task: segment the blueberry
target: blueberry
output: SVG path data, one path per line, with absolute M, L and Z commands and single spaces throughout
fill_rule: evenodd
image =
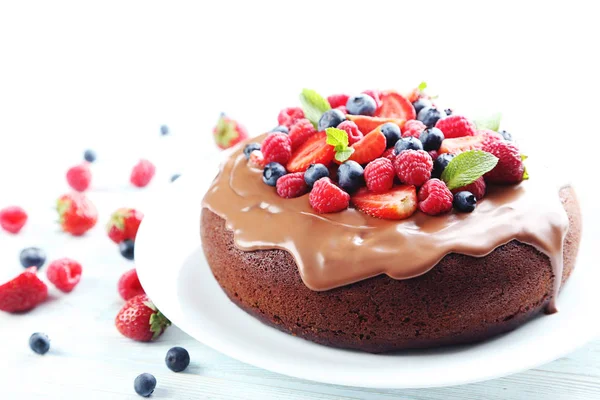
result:
M 279 125 L 271 130 L 271 132 L 281 132 L 287 134 L 289 134 L 289 130 L 286 126 L 282 125 Z
M 445 117 L 447 115 L 443 112 L 432 106 L 430 106 L 422 109 L 418 114 L 417 120 L 418 119 L 429 128 L 434 127 L 438 120 Z
M 255 150 L 259 150 L 261 149 L 261 145 L 258 143 L 250 143 L 245 146 L 243 151 L 244 155 L 247 160 L 250 158 L 250 154 Z
M 180 372 L 185 370 L 189 366 L 190 362 L 190 358 L 189 354 L 187 350 L 181 347 L 172 347 L 167 353 L 165 359 L 166 364 L 169 369 L 175 372 Z
M 420 140 L 416 138 L 408 136 L 410 137 L 401 138 L 396 142 L 395 147 L 395 153 L 398 154 L 403 151 L 408 150 L 423 150 L 423 146 Z
M 445 109 L 444 111 L 446 115 L 447 116 L 448 116 L 452 115 L 453 111 L 452 109 L 448 108 L 449 109 Z
M 93 150 L 89 149 L 84 152 L 84 157 L 85 161 L 92 163 L 96 160 L 96 154 Z
M 137 394 L 143 397 L 149 397 L 153 393 L 157 383 L 156 378 L 152 375 L 148 373 L 144 373 L 135 378 L 134 384 L 134 389 Z
M 29 345 L 32 350 L 36 353 L 42 355 L 46 354 L 49 350 L 50 346 L 50 341 L 47 335 L 43 333 L 35 333 L 31 335 L 29 341 Z
M 454 208 L 461 212 L 472 212 L 475 208 L 477 201 L 476 197 L 469 191 L 462 191 L 455 194 L 453 200 L 453 204 Z
M 323 131 L 327 128 L 332 127 L 336 127 L 342 122 L 346 120 L 346 116 L 341 111 L 336 109 L 326 111 L 319 120 L 318 125 L 318 130 Z
M 164 125 L 161 125 L 160 130 L 161 135 L 164 135 L 162 136 L 169 134 L 169 130 L 168 126 Z
M 348 113 L 354 115 L 360 115 L 373 116 L 376 110 L 377 106 L 376 102 L 372 97 L 364 93 L 351 97 L 347 100 L 346 107 Z
M 381 126 L 380 130 L 386 138 L 386 145 L 388 148 L 393 146 L 401 137 L 401 131 L 398 125 L 394 123 L 386 123 Z
M 173 182 L 177 180 L 177 179 L 182 175 L 178 173 L 171 175 L 170 181 Z
M 415 110 L 416 114 L 420 114 L 419 113 L 423 108 L 432 106 L 432 104 L 430 100 L 423 98 L 421 98 L 412 103 Z
M 428 128 L 422 132 L 419 138 L 423 146 L 424 150 L 428 151 L 437 150 L 439 149 L 444 139 L 444 134 L 440 129 L 436 128 Z
M 447 166 L 454 157 L 454 155 L 452 154 L 445 153 L 440 155 L 434 160 L 432 174 L 432 178 L 440 178 L 443 172 Z
M 503 137 L 505 141 L 513 141 L 512 134 L 504 130 L 502 130 L 498 132 Z
M 304 179 L 306 184 L 311 188 L 317 180 L 324 177 L 329 177 L 329 169 L 323 164 L 311 164 L 304 174 Z
M 351 193 L 355 191 L 364 184 L 364 170 L 361 165 L 354 161 L 348 160 L 339 166 L 338 171 L 338 182 L 341 188 L 347 192 Z
M 44 264 L 46 260 L 46 256 L 45 252 L 41 249 L 36 247 L 30 247 L 23 249 L 20 253 L 20 262 L 23 267 L 26 268 L 34 266 L 38 268 L 38 269 Z
M 128 239 L 123 241 L 119 244 L 119 248 L 121 255 L 125 258 L 129 260 L 134 260 L 134 254 L 135 242 L 132 240 Z
M 276 186 L 277 181 L 280 177 L 284 176 L 287 172 L 284 167 L 280 164 L 276 162 L 269 162 L 265 167 L 263 173 L 263 182 L 270 186 Z

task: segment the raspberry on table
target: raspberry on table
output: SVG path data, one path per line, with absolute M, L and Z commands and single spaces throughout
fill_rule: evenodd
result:
M 73 167 L 68 170 L 66 176 L 67 181 L 70 187 L 79 192 L 82 192 L 88 189 L 92 178 L 91 171 L 87 163 L 85 163 Z
M 498 163 L 493 170 L 485 174 L 484 177 L 487 182 L 503 184 L 512 184 L 521 182 L 523 180 L 524 170 L 525 170 L 520 152 L 516 146 L 510 142 L 495 140 L 488 140 L 483 145 L 483 150 L 494 155 L 498 158 Z
M 476 180 L 470 184 L 456 189 L 452 190 L 452 193 L 455 194 L 462 191 L 466 191 L 470 192 L 474 195 L 477 200 L 481 200 L 485 196 L 486 190 L 486 184 L 484 179 L 485 178 L 481 177 Z
M 308 192 L 308 186 L 305 181 L 303 172 L 298 172 L 285 175 L 279 178 L 276 183 L 276 190 L 278 195 L 283 198 L 293 198 L 301 196 Z
M 370 162 L 366 167 L 364 171 L 364 178 L 368 189 L 373 192 L 384 192 L 392 188 L 395 176 L 395 170 L 392 162 L 387 158 L 381 157 Z
M 402 137 L 413 137 L 418 139 L 423 131 L 427 128 L 421 121 L 417 120 L 410 120 L 406 121 L 402 130 Z
M 420 189 L 418 193 L 418 198 L 419 202 L 418 206 L 420 210 L 426 214 L 433 216 L 448 212 L 453 208 L 453 195 L 444 182 L 435 178 L 426 182 Z
M 121 297 L 126 301 L 134 297 L 145 293 L 145 292 L 139 280 L 136 269 L 134 268 L 124 273 L 120 278 L 118 282 L 118 291 Z
M 443 132 L 445 138 L 455 138 L 467 136 L 471 136 L 475 135 L 475 127 L 473 123 L 465 117 L 461 115 L 451 115 L 447 117 L 439 120 L 438 120 L 435 127 L 439 129 Z
M 289 136 L 284 133 L 279 132 L 275 132 L 269 134 L 264 140 L 262 144 L 261 149 L 264 157 L 265 163 L 276 162 L 280 164 L 285 165 L 289 160 L 291 158 L 292 152 L 291 142 Z
M 341 106 L 345 106 L 350 96 L 346 94 L 335 94 L 327 97 L 327 99 L 332 109 L 333 108 L 337 108 Z
M 282 109 L 278 116 L 278 124 L 281 125 L 286 126 L 288 129 L 299 120 L 305 117 L 304 113 L 302 109 L 298 107 L 291 107 Z
M 10 206 L 0 210 L 0 226 L 9 233 L 18 234 L 28 220 L 28 216 L 25 210 L 18 206 Z
M 348 137 L 349 145 L 356 143 L 364 137 L 363 133 L 361 132 L 355 122 L 348 120 L 338 125 L 337 128 L 343 130 L 348 133 Z
M 345 192 L 333 183 L 330 178 L 325 177 L 316 181 L 309 196 L 309 202 L 312 208 L 319 213 L 332 213 L 341 211 L 348 208 L 350 200 L 349 194 Z
M 290 128 L 288 137 L 291 143 L 291 147 L 292 151 L 296 150 L 299 147 L 304 143 L 313 135 L 317 132 L 312 123 L 308 119 L 304 118 L 299 120 Z
M 417 186 L 421 186 L 430 179 L 433 166 L 433 161 L 430 155 L 423 150 L 406 150 L 397 155 L 394 164 L 396 174 L 400 180 L 404 183 Z
M 147 186 L 155 175 L 155 168 L 154 164 L 147 160 L 141 159 L 133 168 L 130 177 L 130 182 L 135 186 L 141 188 Z
M 63 258 L 51 262 L 47 269 L 47 277 L 50 282 L 63 292 L 67 293 L 71 292 L 80 281 L 82 272 L 82 266 L 77 261 L 67 258 Z

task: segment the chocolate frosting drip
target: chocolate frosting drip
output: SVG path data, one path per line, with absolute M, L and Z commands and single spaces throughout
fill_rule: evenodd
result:
M 568 227 L 568 218 L 561 204 L 557 186 L 544 181 L 539 177 L 544 171 L 530 180 L 514 186 L 489 186 L 486 196 L 471 214 L 452 213 L 434 217 L 417 212 L 410 218 L 400 221 L 383 220 L 371 217 L 352 208 L 339 213 L 318 214 L 309 205 L 307 195 L 293 199 L 281 199 L 272 188 L 262 183 L 262 171 L 248 167 L 240 146 L 222 166 L 221 170 L 203 200 L 203 205 L 227 221 L 227 227 L 234 232 L 236 246 L 245 251 L 272 249 L 286 250 L 293 255 L 304 283 L 312 290 L 321 291 L 346 285 L 384 273 L 395 279 L 409 279 L 425 273 L 434 267 L 446 254 L 457 253 L 478 257 L 485 256 L 501 245 L 515 239 L 533 246 L 549 257 L 554 273 L 554 290 L 547 312 L 556 312 L 555 300 L 562 280 L 563 258 L 563 243 Z

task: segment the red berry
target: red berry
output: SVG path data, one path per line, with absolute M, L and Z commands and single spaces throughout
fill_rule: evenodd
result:
M 292 153 L 292 149 L 290 139 L 287 134 L 280 132 L 272 132 L 264 140 L 261 146 L 261 150 L 263 154 L 266 165 L 271 162 L 276 162 L 285 165 L 289 160 Z
M 171 323 L 154 305 L 146 295 L 142 294 L 129 299 L 119 312 L 115 320 L 116 326 L 120 333 L 129 338 L 138 341 L 146 342 L 157 339 Z
M 333 94 L 335 95 L 328 96 L 327 99 L 331 107 L 331 108 L 335 108 L 346 105 L 348 100 L 350 96 L 346 94 Z
M 445 118 L 438 120 L 435 127 L 439 129 L 443 132 L 445 138 L 455 138 L 475 135 L 475 128 L 473 123 L 465 117 L 460 115 L 454 115 L 454 114 Z
M 112 214 L 106 228 L 109 238 L 114 242 L 118 244 L 125 240 L 135 240 L 139 226 L 144 216 L 140 211 L 132 208 L 120 208 Z
M 453 195 L 444 182 L 435 178 L 426 182 L 420 189 L 418 194 L 419 204 L 419 209 L 423 212 L 429 215 L 436 215 L 448 212 L 452 209 L 453 201 Z
M 438 158 L 439 154 L 437 150 L 430 150 L 432 151 L 428 151 L 428 153 L 431 157 L 434 162 L 437 158 Z
M 349 159 L 360 164 L 366 164 L 375 159 L 381 156 L 386 149 L 386 139 L 383 133 L 378 128 L 364 136 L 363 138 L 351 146 L 354 150 Z
M 335 213 L 347 209 L 349 205 L 350 195 L 338 187 L 332 182 L 330 178 L 324 177 L 315 182 L 309 196 L 309 203 L 313 209 L 319 213 Z
M 92 202 L 84 195 L 80 193 L 71 193 L 60 197 L 57 201 L 57 211 L 59 215 L 59 222 L 64 232 L 77 236 L 83 235 L 87 231 L 95 226 L 98 218 L 98 213 L 96 208 Z
M 281 110 L 278 116 L 278 121 L 279 125 L 285 125 L 288 129 L 292 127 L 297 121 L 305 117 L 304 113 L 302 109 L 298 107 L 292 107 Z
M 278 179 L 276 183 L 276 190 L 278 195 L 283 198 L 293 198 L 301 196 L 308 192 L 308 187 L 305 182 L 303 172 L 298 172 L 285 175 Z
M 395 176 L 395 170 L 392 162 L 387 158 L 382 157 L 374 160 L 367 165 L 364 170 L 364 178 L 368 189 L 373 192 L 385 192 L 392 188 Z
M 452 190 L 452 193 L 455 194 L 462 191 L 469 191 L 475 196 L 477 200 L 481 200 L 485 196 L 486 190 L 486 184 L 484 179 L 485 178 L 481 177 L 476 180 L 470 184 L 456 189 Z
M 401 185 L 381 193 L 373 193 L 364 188 L 360 189 L 352 198 L 353 205 L 362 212 L 377 218 L 396 220 L 405 219 L 413 215 L 417 208 L 416 188 L 411 185 Z
M 67 293 L 71 292 L 80 281 L 82 272 L 82 266 L 77 262 L 71 259 L 64 258 L 53 261 L 47 268 L 47 279 L 56 286 L 60 291 Z
M 66 176 L 67 181 L 70 187 L 77 191 L 82 192 L 88 189 L 91 181 L 91 172 L 88 164 L 82 164 L 73 167 L 68 170 Z
M 122 275 L 118 282 L 118 291 L 121 297 L 126 301 L 136 296 L 140 295 L 145 294 L 138 277 L 136 269 L 131 269 Z
M 377 107 L 380 107 L 381 105 L 381 99 L 380 99 L 382 92 L 378 90 L 370 89 L 372 90 L 366 90 L 361 93 L 363 93 L 368 95 L 374 99 Z
M 141 159 L 133 168 L 130 177 L 130 181 L 134 186 L 139 187 L 144 187 L 148 185 L 154 176 L 155 172 L 155 167 L 149 160 Z
M 46 300 L 48 293 L 47 285 L 41 281 L 36 275 L 37 267 L 30 267 L 14 279 L 0 286 L 0 310 L 8 312 L 22 312 L 31 310 L 39 304 Z
M 438 151 L 441 154 L 447 153 L 454 154 L 459 154 L 459 153 L 471 150 L 482 150 L 486 142 L 494 142 L 503 140 L 501 135 L 493 131 L 487 130 L 478 130 L 474 136 L 467 136 L 456 138 L 444 139 Z
M 484 175 L 485 180 L 490 183 L 509 184 L 522 182 L 525 169 L 522 160 L 520 152 L 516 146 L 509 142 L 492 140 L 485 143 L 483 149 L 485 151 L 492 154 L 498 158 L 498 163 L 493 170 Z
M 388 159 L 393 162 L 395 160 L 396 156 L 394 147 L 391 147 L 384 152 L 381 157 L 387 158 Z
M 416 115 L 415 109 L 410 101 L 395 91 L 388 91 L 380 94 L 381 103 L 376 111 L 375 116 L 385 118 L 397 118 L 405 121 L 415 119 Z
M 248 165 L 255 168 L 262 169 L 264 168 L 267 163 L 265 162 L 263 153 L 259 150 L 255 150 L 250 153 L 249 161 L 248 159 Z
M 291 147 L 292 151 L 296 150 L 299 147 L 307 140 L 317 132 L 311 122 L 307 119 L 304 118 L 299 120 L 290 128 L 288 137 L 291 143 Z
M 221 114 L 217 123 L 213 130 L 213 137 L 218 147 L 222 149 L 227 149 L 248 138 L 248 134 L 246 128 L 238 122 L 228 117 L 224 114 Z
M 342 105 L 335 108 L 336 109 L 340 111 L 344 114 L 347 114 L 347 109 L 345 105 Z
M 337 128 L 345 131 L 348 135 L 349 145 L 356 143 L 364 137 L 363 133 L 361 132 L 355 122 L 347 120 L 337 126 Z
M 413 137 L 418 139 L 423 131 L 427 128 L 421 121 L 413 119 L 414 120 L 408 120 L 404 125 L 402 132 L 402 137 Z
M 326 143 L 326 132 L 319 132 L 312 136 L 301 146 L 297 149 L 286 166 L 286 170 L 289 172 L 304 172 L 310 165 L 319 163 L 321 164 L 328 165 L 333 159 L 335 154 L 334 147 Z
M 351 121 L 355 122 L 359 129 L 365 136 L 382 125 L 389 122 L 393 123 L 401 127 L 403 126 L 405 121 L 403 119 L 391 118 L 374 117 L 361 115 L 346 115 L 347 119 Z
M 25 224 L 28 218 L 28 216 L 24 209 L 18 206 L 11 206 L 0 210 L 0 226 L 5 230 L 11 233 L 15 234 L 19 233 Z
M 421 186 L 430 179 L 433 166 L 433 161 L 430 155 L 426 152 L 422 150 L 404 150 L 396 158 L 394 162 L 395 171 L 399 179 L 404 183 L 417 186 Z

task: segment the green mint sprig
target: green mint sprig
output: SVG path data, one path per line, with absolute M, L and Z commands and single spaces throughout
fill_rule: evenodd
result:
M 529 178 L 529 174 L 526 167 L 524 166 L 523 176 L 523 180 L 528 180 Z M 524 161 L 529 157 L 521 153 L 521 160 Z
M 496 113 L 485 117 L 476 119 L 474 122 L 477 130 L 487 129 L 498 132 L 499 128 L 502 117 L 502 113 Z
M 423 81 L 417 86 L 418 90 L 422 92 L 423 91 L 427 88 L 427 83 L 424 81 Z
M 443 172 L 441 178 L 451 190 L 465 186 L 473 182 L 486 173 L 492 170 L 498 163 L 498 158 L 490 153 L 478 150 L 472 150 L 458 154 L 452 159 Z
M 334 147 L 335 153 L 335 159 L 340 162 L 344 162 L 349 159 L 354 152 L 354 148 L 348 146 L 349 144 L 348 135 L 346 131 L 336 128 L 331 127 L 326 129 L 326 143 Z
M 319 120 L 323 113 L 331 109 L 331 107 L 327 99 L 324 98 L 315 91 L 310 89 L 303 89 L 300 95 L 300 100 L 305 116 L 316 128 Z

